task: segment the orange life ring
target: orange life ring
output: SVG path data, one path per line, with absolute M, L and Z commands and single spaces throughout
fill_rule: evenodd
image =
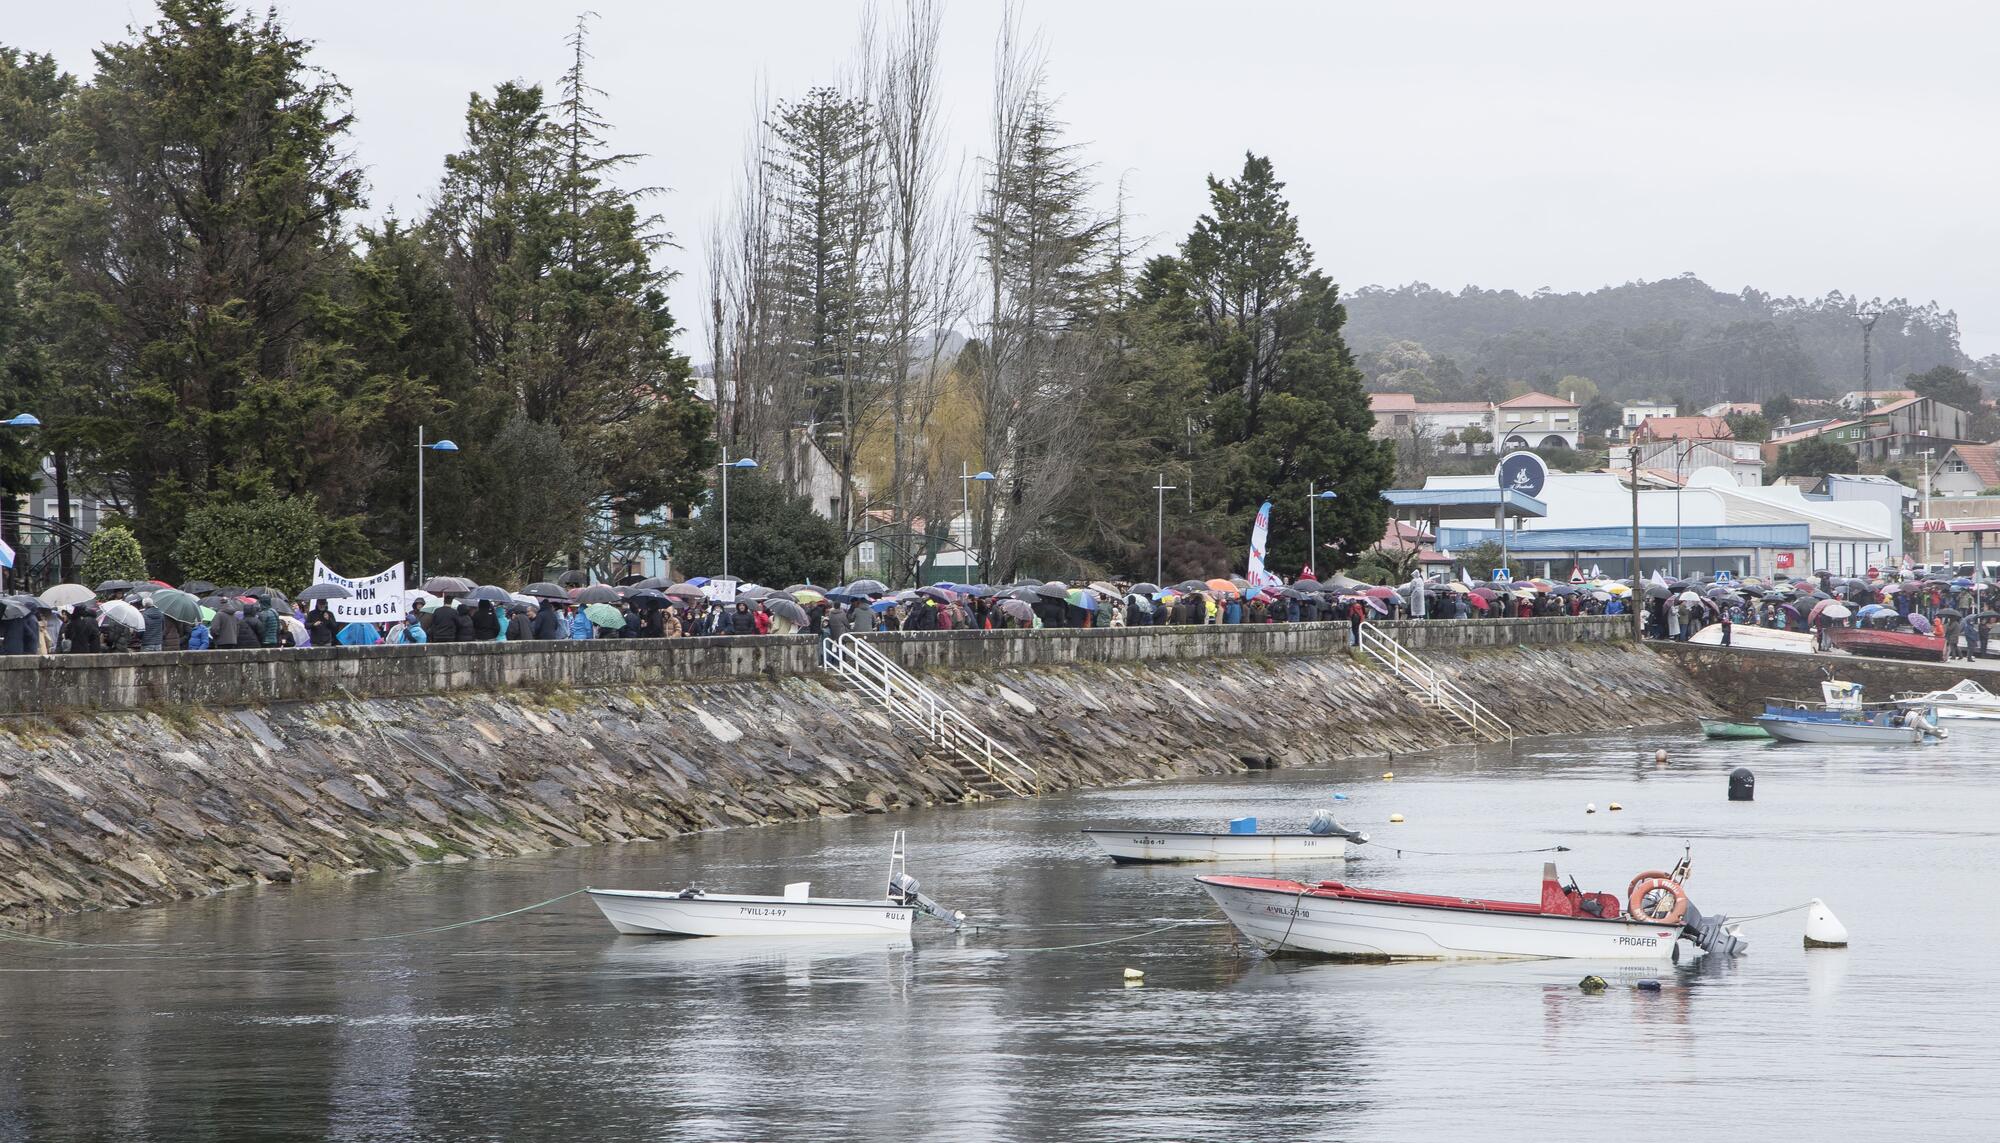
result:
M 1678 924 L 1684 917 L 1689 906 L 1688 896 L 1680 884 L 1663 875 L 1644 876 L 1633 885 L 1628 904 L 1628 913 L 1632 919 L 1667 925 Z M 1662 909 L 1663 902 L 1655 900 L 1649 907 L 1647 899 L 1659 890 L 1671 894 L 1671 905 Z
M 1671 880 L 1671 873 L 1656 870 L 1643 872 L 1633 877 L 1628 885 L 1628 900 L 1636 890 L 1641 882 L 1653 879 L 1664 879 Z

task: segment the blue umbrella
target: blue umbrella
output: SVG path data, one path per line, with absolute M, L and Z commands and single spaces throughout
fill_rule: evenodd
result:
M 381 641 L 380 634 L 373 625 L 357 621 L 348 623 L 337 633 L 337 640 L 340 644 L 348 646 L 364 646 L 375 645 Z
M 897 601 L 893 599 L 882 599 L 874 602 L 870 605 L 871 609 L 876 612 L 883 612 L 896 606 Z

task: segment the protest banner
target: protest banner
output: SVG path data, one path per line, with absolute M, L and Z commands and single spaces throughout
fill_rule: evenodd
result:
M 406 604 L 405 565 L 401 562 L 371 576 L 356 579 L 340 576 L 320 561 L 315 560 L 313 582 L 337 584 L 353 592 L 352 598 L 325 601 L 330 612 L 341 622 L 392 623 L 404 618 Z

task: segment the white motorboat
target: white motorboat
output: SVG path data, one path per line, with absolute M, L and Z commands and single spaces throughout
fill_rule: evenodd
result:
M 879 899 L 819 898 L 810 895 L 810 881 L 788 884 L 782 896 L 713 893 L 693 885 L 679 891 L 588 889 L 588 895 L 619 933 L 691 937 L 908 936 L 915 913 L 921 911 L 957 928 L 965 915 L 945 908 L 921 893 L 917 881 L 905 871 L 904 832 L 897 831 L 892 846 L 886 896 Z
M 1898 745 L 1917 745 L 1924 742 L 1927 734 L 1921 727 L 1890 720 L 1874 721 L 1869 719 L 1835 720 L 1798 719 L 1766 715 L 1754 720 L 1775 739 L 1783 742 L 1806 743 L 1864 743 Z
M 1747 945 L 1726 927 L 1727 917 L 1704 918 L 1693 906 L 1682 886 L 1689 865 L 1685 857 L 1672 873 L 1649 872 L 1632 879 L 1629 912 L 1612 893 L 1584 893 L 1558 882 L 1553 863 L 1545 864 L 1540 902 L 1511 902 L 1369 889 L 1328 880 L 1312 884 L 1266 877 L 1204 876 L 1196 878 L 1240 932 L 1258 947 L 1271 952 L 1303 952 L 1356 960 L 1574 958 L 1597 959 L 1678 959 L 1676 941 L 1686 938 L 1701 950 L 1740 955 Z
M 1822 702 L 1816 704 L 1804 701 L 1767 702 L 1764 714 L 1754 721 L 1778 741 L 1804 743 L 1868 743 L 1898 745 L 1915 745 L 1945 737 L 1929 707 L 1912 703 L 1869 706 L 1862 701 L 1863 685 L 1857 682 L 1834 680 L 1830 671 L 1822 685 Z
M 1349 842 L 1366 843 L 1368 835 L 1339 826 L 1327 811 L 1319 811 L 1307 832 L 1255 832 L 1254 819 L 1247 819 L 1252 831 L 1233 830 L 1218 832 L 1086 828 L 1080 831 L 1117 863 L 1152 863 L 1297 860 L 1307 859 L 1344 860 Z
M 1946 718 L 1986 720 L 2000 720 L 2000 697 L 1987 690 L 1974 680 L 1966 679 L 1950 688 L 1924 693 L 1907 693 L 1896 697 L 1897 705 L 1907 708 L 1921 708 L 1931 710 L 1937 717 Z

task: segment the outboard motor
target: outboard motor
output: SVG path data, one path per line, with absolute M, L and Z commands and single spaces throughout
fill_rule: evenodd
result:
M 1728 919 L 1725 915 L 1705 916 L 1690 902 L 1687 906 L 1683 920 L 1685 937 L 1698 948 L 1710 953 L 1733 957 L 1747 953 L 1748 942 L 1727 929 Z
M 1746 767 L 1738 767 L 1731 771 L 1728 781 L 1728 801 L 1753 801 L 1755 794 L 1755 782 L 1754 773 Z
M 955 929 L 961 928 L 966 918 L 965 914 L 944 906 L 920 892 L 918 880 L 905 872 L 899 872 L 890 877 L 887 896 L 890 901 L 902 905 L 910 905 Z
M 1362 832 L 1348 829 L 1340 825 L 1329 810 L 1322 809 L 1315 812 L 1308 827 L 1309 832 L 1315 836 L 1330 837 L 1341 837 L 1356 844 L 1368 842 L 1368 835 Z

